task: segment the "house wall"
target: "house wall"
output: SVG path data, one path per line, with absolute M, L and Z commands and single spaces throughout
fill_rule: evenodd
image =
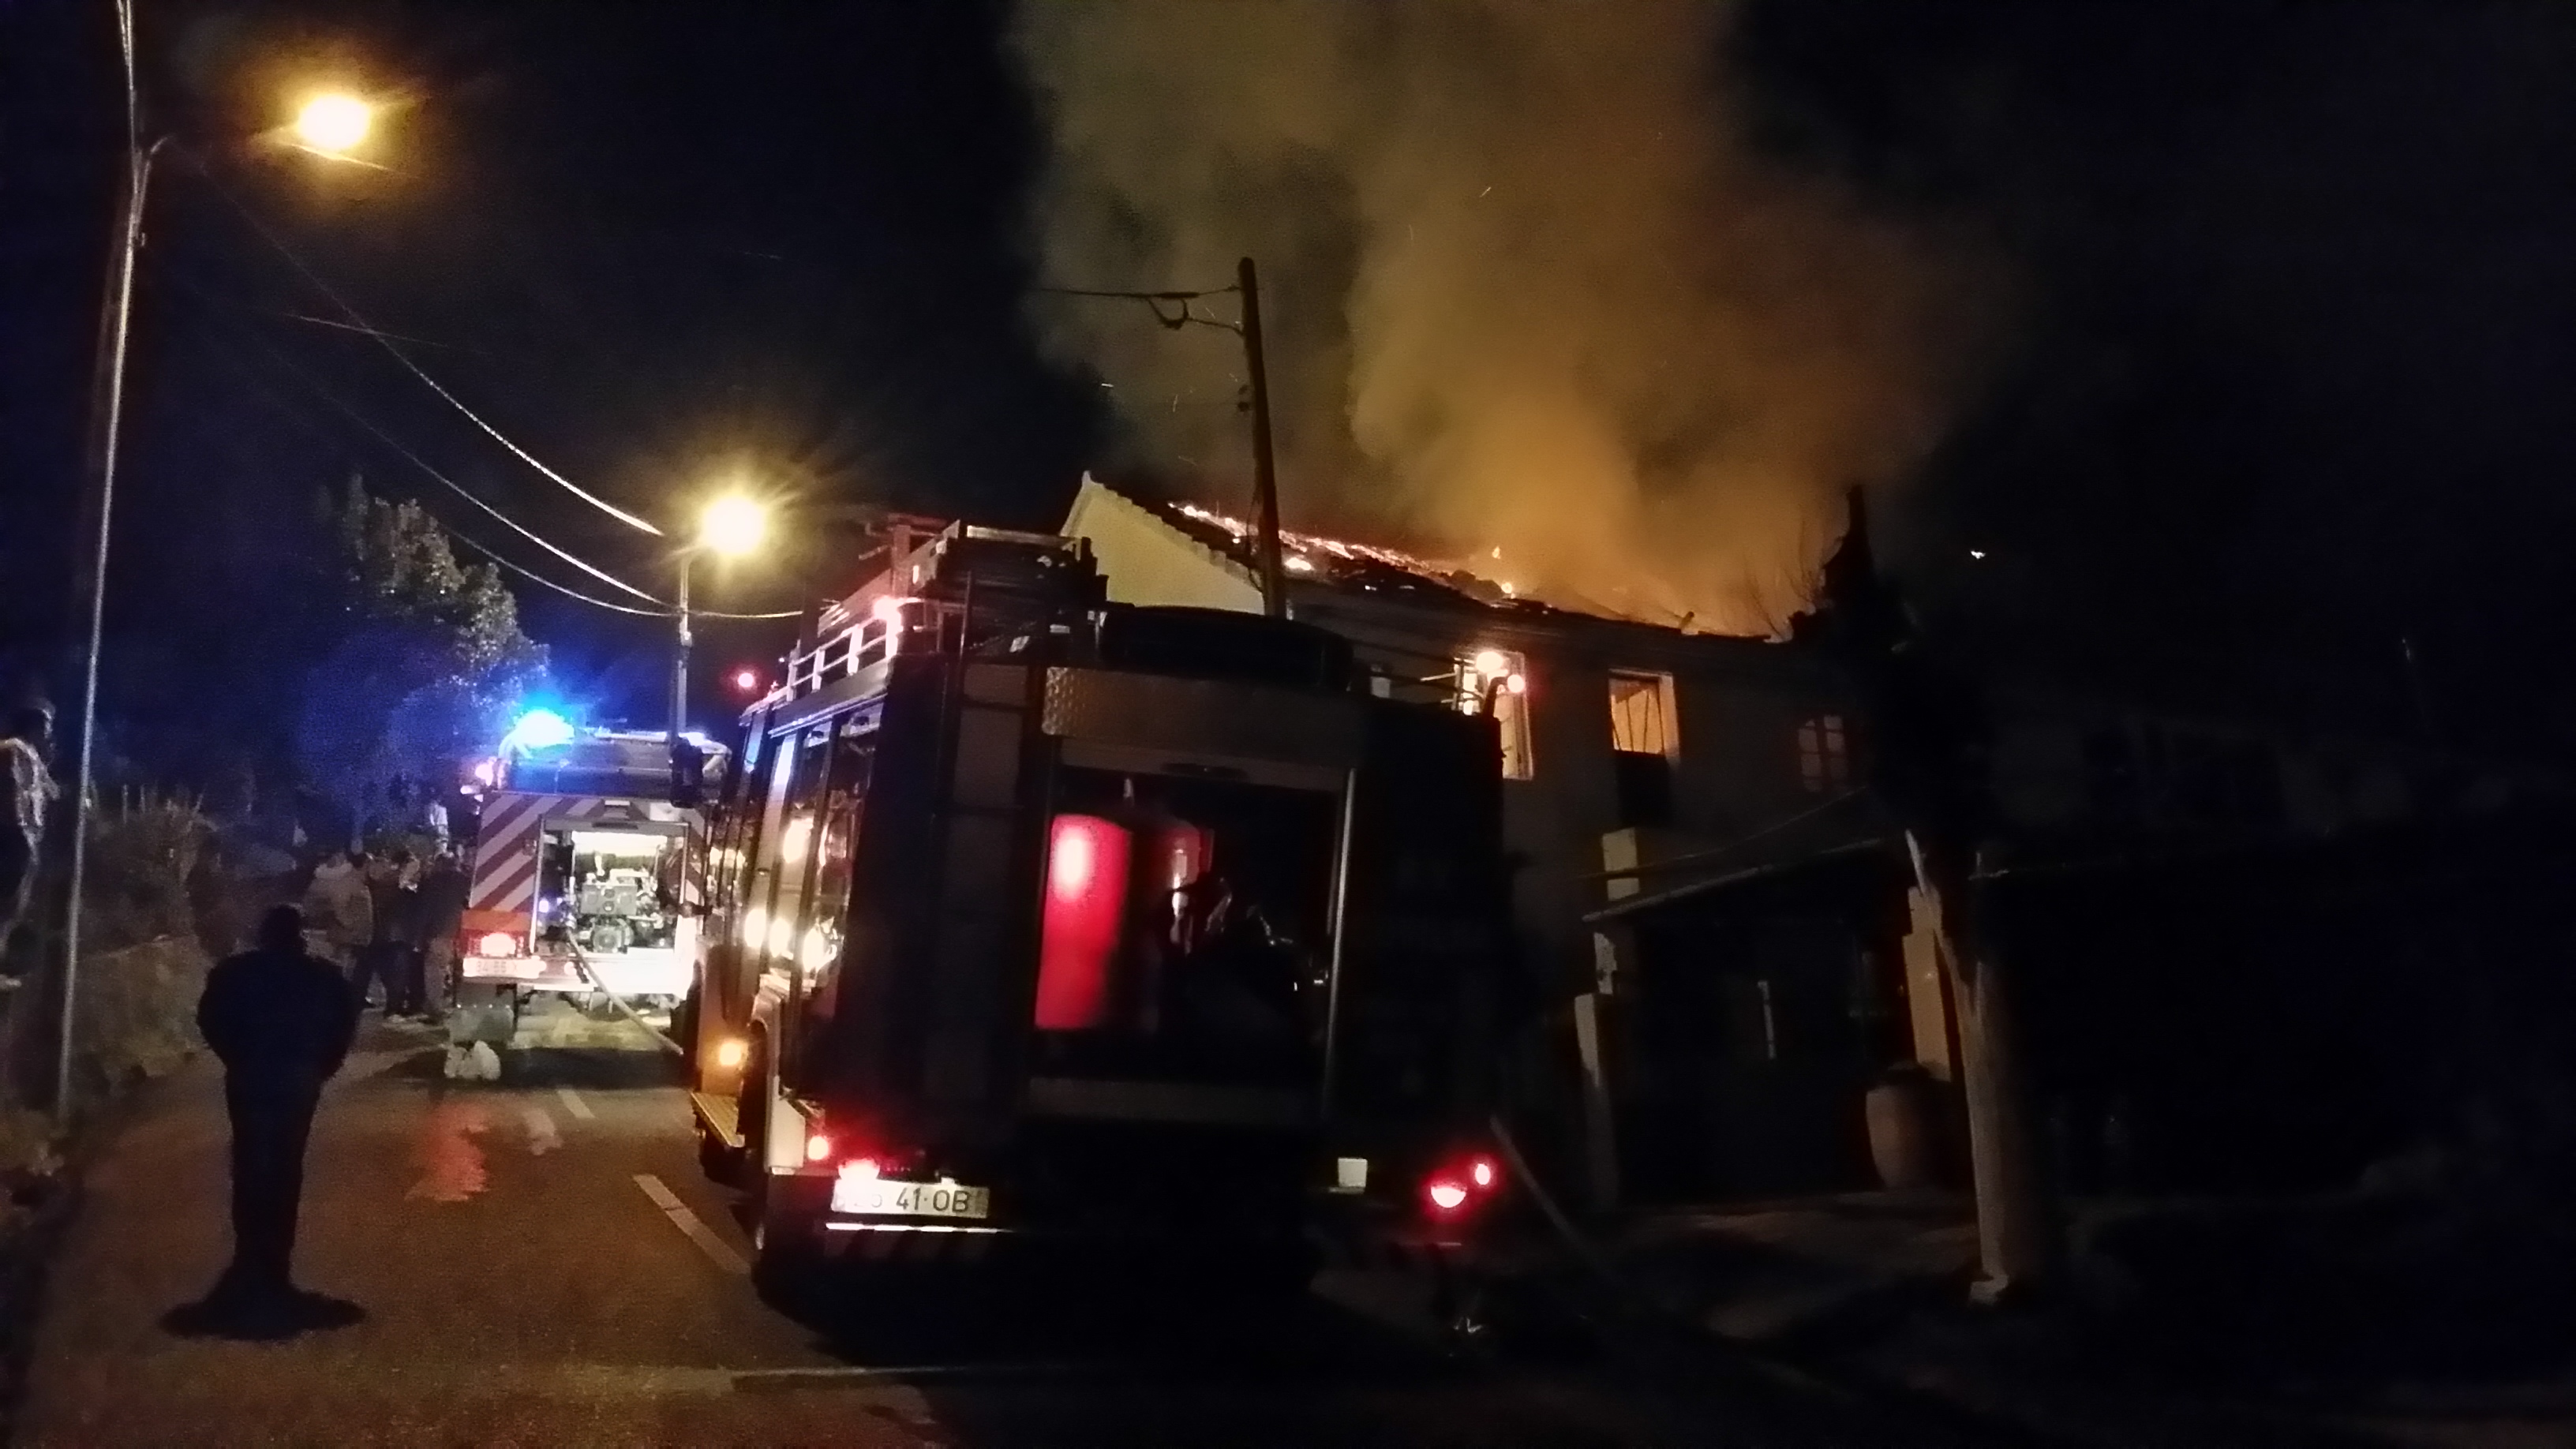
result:
M 1087 479 L 1062 531 L 1090 542 L 1113 601 L 1135 605 L 1203 607 L 1257 613 L 1263 608 L 1260 590 L 1245 571 L 1211 550 L 1163 524 L 1148 511 Z

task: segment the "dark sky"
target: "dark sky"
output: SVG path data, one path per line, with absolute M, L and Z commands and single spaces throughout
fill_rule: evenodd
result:
M 2405 704 L 2398 639 L 2410 636 L 2444 725 L 2556 749 L 2575 720 L 2576 574 L 2562 563 L 2576 501 L 2576 21 L 2558 4 L 1756 0 L 1727 55 L 1774 156 L 1851 182 L 1866 206 L 1980 232 L 2013 281 L 2012 355 L 1927 470 L 1886 509 L 1894 546 L 1944 620 L 2006 655 L 2062 671 L 2377 721 Z M 140 10 L 155 121 L 210 137 L 273 125 L 277 88 L 309 66 L 402 98 L 379 143 L 383 173 L 247 155 L 163 177 L 138 312 L 131 491 L 120 517 L 119 615 L 133 638 L 256 575 L 258 520 L 356 467 L 525 564 L 547 562 L 350 425 L 326 392 L 527 524 L 644 584 L 665 584 L 654 553 L 476 433 L 368 340 L 298 319 L 336 313 L 233 209 L 233 196 L 464 400 L 549 464 L 629 508 L 662 515 L 709 481 L 739 472 L 806 501 L 870 501 L 1045 526 L 1108 427 L 1090 382 L 1049 370 L 1019 323 L 1022 198 L 1042 154 L 1035 116 L 1003 49 L 1001 0 L 890 0 L 867 4 L 145 3 Z M 117 104 L 105 5 L 0 0 L 6 431 L 10 631 L 20 654 L 59 625 L 62 562 L 79 450 Z M 528 588 L 522 601 L 575 689 L 639 714 L 653 708 L 659 634 Z M 785 562 L 726 582 L 719 601 L 751 609 L 799 602 L 804 576 Z M 765 653 L 761 635 L 736 631 L 715 657 Z

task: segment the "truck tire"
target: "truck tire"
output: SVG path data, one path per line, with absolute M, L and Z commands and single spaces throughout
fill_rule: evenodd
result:
M 782 1216 L 771 1206 L 763 1172 L 753 1214 L 751 1279 L 756 1293 L 773 1307 L 796 1317 L 810 1316 L 825 1306 L 829 1296 L 827 1279 L 830 1263 L 822 1252 L 816 1225 Z

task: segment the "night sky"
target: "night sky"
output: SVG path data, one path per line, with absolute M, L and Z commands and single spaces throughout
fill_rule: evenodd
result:
M 1768 0 L 1745 5 L 1721 65 L 1771 157 L 1847 184 L 1860 205 L 1978 239 L 2008 313 L 2003 354 L 1919 474 L 1887 498 L 1888 547 L 1936 618 L 2018 669 L 2203 701 L 2400 729 L 2411 717 L 2399 641 L 2411 637 L 2438 729 L 2552 751 L 2575 721 L 2576 572 L 2563 566 L 2576 478 L 2576 18 L 2557 5 L 1983 4 Z M 450 389 L 549 465 L 631 509 L 666 518 L 707 482 L 743 475 L 808 505 L 861 501 L 1045 527 L 1114 435 L 1096 382 L 1043 359 L 1022 319 L 1028 197 L 1046 146 L 1004 38 L 1011 8 L 997 0 L 854 4 L 146 4 L 141 6 L 148 106 L 157 125 L 217 137 L 275 125 L 277 88 L 310 66 L 402 100 L 376 147 L 386 172 L 246 155 L 163 176 L 143 278 L 115 607 L 128 659 L 198 647 L 211 599 L 256 599 L 262 518 L 357 470 L 517 561 L 595 593 L 352 424 L 343 406 L 540 533 L 659 593 L 669 578 L 651 548 L 503 453 L 364 337 L 314 322 L 339 313 L 234 210 L 247 209 Z M 106 5 L 0 0 L 0 264 L 8 645 L 21 666 L 47 667 L 58 630 L 120 109 Z M 573 692 L 608 713 L 652 714 L 663 646 L 653 621 L 607 617 L 527 584 L 519 597 Z M 792 608 L 829 573 L 818 547 L 708 587 L 718 607 Z M 709 663 L 770 653 L 776 634 L 719 628 Z

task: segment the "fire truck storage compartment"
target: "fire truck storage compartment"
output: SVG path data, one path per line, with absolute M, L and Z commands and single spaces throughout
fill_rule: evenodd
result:
M 658 830 L 595 828 L 565 822 L 545 827 L 535 902 L 537 938 L 541 946 L 573 945 L 592 956 L 614 956 L 633 951 L 674 949 L 679 916 L 670 883 L 681 843 L 673 834 Z
M 1045 862 L 1033 1024 L 1037 1029 L 1032 1066 L 1037 1075 L 1144 1081 L 1299 1083 L 1310 1081 L 1319 1059 L 1331 960 L 1330 945 L 1341 805 L 1338 791 L 1143 771 L 1066 767 L 1056 775 Z

